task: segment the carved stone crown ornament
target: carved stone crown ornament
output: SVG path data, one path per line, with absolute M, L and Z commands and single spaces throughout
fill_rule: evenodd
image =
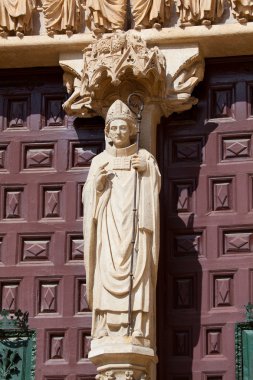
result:
M 61 65 L 65 72 L 64 82 L 68 90 L 72 94 L 63 106 L 67 114 L 82 117 L 94 116 L 94 113 L 104 117 L 111 104 L 118 98 L 125 102 L 131 92 L 138 92 L 144 100 L 146 105 L 153 104 L 159 106 L 161 114 L 167 116 L 173 112 L 179 112 L 190 108 L 198 101 L 191 97 L 192 90 L 203 77 L 204 64 L 200 55 L 195 53 L 178 65 L 178 69 L 173 73 L 169 72 L 171 56 L 165 58 L 161 50 L 157 47 L 149 48 L 139 34 L 131 32 L 117 32 L 101 35 L 83 51 L 83 67 L 81 71 L 67 61 L 60 60 Z
M 153 100 L 158 102 L 165 97 L 165 61 L 164 57 L 157 47 L 148 49 L 145 43 L 139 35 L 127 32 L 116 32 L 110 35 L 105 35 L 96 38 L 95 42 L 84 49 L 82 74 L 76 73 L 74 79 L 73 72 L 63 63 L 61 63 L 63 69 L 72 74 L 72 83 L 76 78 L 81 77 L 78 90 L 75 97 L 67 100 L 64 105 L 65 111 L 69 114 L 87 117 L 93 109 L 97 114 L 104 116 L 107 110 L 114 100 L 119 98 L 126 102 L 128 95 L 133 92 L 138 92 L 145 98 L 146 104 Z

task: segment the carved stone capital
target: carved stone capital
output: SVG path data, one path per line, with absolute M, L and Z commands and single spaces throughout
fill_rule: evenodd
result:
M 194 87 L 203 79 L 204 69 L 204 62 L 196 44 L 187 46 L 182 50 L 175 46 L 159 49 L 158 47 L 148 48 L 144 40 L 135 32 L 117 32 L 97 37 L 83 52 L 83 58 L 60 57 L 60 64 L 65 72 L 64 79 L 68 91 L 71 95 L 64 105 L 65 110 L 68 114 L 83 117 L 89 117 L 97 114 L 104 116 L 110 105 L 117 99 L 126 102 L 130 93 L 137 92 L 145 99 L 145 105 L 154 105 L 158 108 L 161 115 L 167 116 L 174 112 L 180 112 L 188 109 L 198 101 L 191 96 Z

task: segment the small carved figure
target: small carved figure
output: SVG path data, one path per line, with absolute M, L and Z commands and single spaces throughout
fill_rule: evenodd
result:
M 160 28 L 163 24 L 165 20 L 169 18 L 170 14 L 170 10 L 171 2 L 170 0 L 131 0 L 133 18 L 134 20 L 134 26 L 137 30 L 145 28 L 153 27 Z
M 51 0 L 42 0 L 43 7 L 43 11 L 45 19 L 45 25 L 49 36 L 52 36 L 57 33 L 65 32 L 69 37 L 78 30 L 80 21 L 80 9 L 81 5 L 79 0 L 57 0 L 59 1 Z
M 233 13 L 237 20 L 241 23 L 245 23 L 249 21 L 253 21 L 253 4 L 252 0 L 232 0 L 232 3 Z
M 31 32 L 32 26 L 32 13 L 36 6 L 35 0 L 0 0 L 0 35 L 3 37 L 7 36 L 10 33 L 14 33 L 21 38 L 27 33 Z
M 109 109 L 106 119 L 105 134 L 107 140 L 106 149 L 93 159 L 89 173 L 83 192 L 84 214 L 84 251 L 85 259 L 88 303 L 93 312 L 92 336 L 97 339 L 109 336 L 127 336 L 129 318 L 129 291 L 131 259 L 133 253 L 133 283 L 131 295 L 132 324 L 131 328 L 133 337 L 146 339 L 154 342 L 152 335 L 154 328 L 155 304 L 155 292 L 157 273 L 159 245 L 159 211 L 158 196 L 160 188 L 160 173 L 154 157 L 144 149 L 138 150 L 135 141 L 137 131 L 136 122 L 130 109 L 120 100 L 116 100 Z M 137 187 L 137 213 L 134 244 L 133 251 L 133 221 L 134 179 L 136 171 L 138 172 Z
M 208 26 L 217 21 L 223 15 L 225 7 L 225 0 L 177 0 L 177 9 L 180 16 L 181 25 L 184 26 L 192 25 L 196 25 L 200 24 Z
M 86 21 L 90 29 L 97 33 L 109 31 L 124 30 L 126 21 L 127 5 L 127 0 L 86 0 Z M 169 17 L 170 7 L 171 0 L 130 0 L 130 4 L 134 22 L 134 27 L 139 30 L 139 29 L 153 27 L 160 27 L 164 22 L 166 17 Z
M 104 32 L 109 31 L 123 30 L 124 29 L 126 13 L 126 0 L 86 0 L 85 9 L 86 7 L 86 22 L 89 28 L 96 33 Z

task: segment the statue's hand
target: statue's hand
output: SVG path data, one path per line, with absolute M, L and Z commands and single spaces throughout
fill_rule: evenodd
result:
M 138 171 L 139 172 L 144 172 L 147 168 L 147 163 L 145 159 L 141 157 L 137 154 L 134 154 L 132 158 L 132 167 Z
M 96 190 L 100 192 L 102 192 L 104 189 L 107 178 L 108 173 L 105 169 L 105 168 L 108 164 L 108 162 L 106 162 L 106 163 L 101 166 L 100 166 L 95 175 L 95 182 Z

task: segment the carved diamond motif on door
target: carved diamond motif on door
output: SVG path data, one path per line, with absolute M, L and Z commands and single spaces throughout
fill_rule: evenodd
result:
M 231 138 L 229 139 L 224 137 L 222 142 L 223 148 L 223 152 L 222 156 L 224 160 L 230 159 L 241 158 L 249 158 L 251 155 L 251 136 L 248 136 L 244 138 L 237 137 L 239 138 Z
M 57 218 L 61 217 L 61 203 L 62 191 L 62 187 L 56 187 L 52 188 L 44 187 L 43 190 L 43 217 L 46 218 Z
M 173 162 L 177 163 L 192 162 L 201 162 L 202 160 L 202 148 L 203 144 L 201 139 L 195 139 L 197 140 L 184 141 L 186 140 L 178 141 L 173 141 L 172 146 L 172 158 Z
M 198 234 L 191 234 L 189 235 L 177 235 L 175 238 L 175 254 L 176 256 L 195 255 L 202 255 L 201 244 L 202 235 Z
M 68 259 L 71 260 L 83 260 L 84 252 L 83 240 L 81 235 L 73 235 L 69 234 L 67 238 L 68 242 Z
M 193 277 L 188 277 L 190 278 L 179 278 L 174 280 L 174 304 L 175 308 L 179 308 L 182 309 L 187 308 L 191 308 L 195 305 L 193 305 L 194 296 L 193 291 L 194 293 L 194 281 Z
M 64 345 L 64 333 L 61 334 L 57 333 L 51 333 L 49 337 L 49 359 L 63 359 L 64 357 L 64 349 L 63 351 Z
M 92 150 L 85 150 L 85 148 L 77 148 L 76 146 L 74 156 L 74 166 L 85 166 L 90 164 L 93 157 L 97 156 L 96 155 Z
M 49 251 L 50 239 L 48 238 L 38 240 L 34 240 L 34 238 L 28 239 L 30 238 L 22 238 L 23 242 L 22 243 L 23 250 L 22 248 L 22 260 L 26 261 L 33 260 L 48 260 L 49 256 Z
M 51 284 L 45 283 L 41 283 L 40 286 L 40 306 L 39 311 L 42 313 L 54 313 L 58 312 L 58 291 L 59 283 L 49 283 Z
M 251 240 L 252 242 L 253 233 L 249 232 L 244 232 L 230 233 L 224 232 L 224 254 L 241 253 L 247 253 L 251 252 Z
M 230 275 L 225 275 L 223 276 L 215 275 L 213 279 L 214 283 L 213 303 L 213 307 L 225 307 L 232 306 L 233 304 L 233 276 L 232 274 Z
M 90 166 L 92 160 L 96 155 L 102 151 L 102 144 L 101 142 L 97 142 L 93 144 L 88 144 L 84 142 L 79 142 L 81 143 L 70 143 L 70 168 L 77 168 Z
M 17 311 L 18 307 L 18 289 L 19 285 L 16 283 L 14 284 L 2 284 L 1 289 L 2 300 L 1 305 L 1 309 L 5 309 L 11 312 L 13 312 Z
M 232 86 L 228 88 L 222 88 L 212 89 L 211 94 L 210 117 L 213 118 L 223 118 L 232 117 L 232 113 L 233 93 L 233 88 Z
M 26 148 L 25 161 L 25 169 L 44 168 L 50 168 L 53 166 L 54 148 L 53 146 L 42 147 L 36 146 L 38 147 L 28 147 Z
M 232 184 L 233 179 L 231 178 L 224 178 L 223 180 L 219 179 L 211 179 L 211 193 L 212 191 L 211 200 L 211 210 L 216 211 L 221 211 L 232 210 L 233 208 L 233 194 L 232 190 L 233 190 Z
M 221 353 L 221 342 L 222 332 L 220 328 L 216 329 L 212 329 L 214 328 L 210 329 L 207 329 L 206 332 L 206 350 L 205 354 L 208 355 L 220 355 Z
M 28 97 L 24 97 L 18 98 L 9 98 L 7 101 L 7 128 L 10 129 L 15 129 L 26 128 L 28 127 L 27 122 L 29 105 L 29 101 Z
M 5 212 L 4 217 L 8 219 L 15 218 L 21 218 L 22 216 L 22 203 L 23 189 L 18 189 L 14 190 L 10 189 L 5 189 Z
M 174 187 L 173 191 L 174 193 L 172 199 L 173 205 L 177 206 L 176 207 L 175 211 L 178 212 L 191 212 L 192 210 L 192 199 L 193 185 L 193 181 L 192 181 L 188 183 L 174 183 Z
M 190 332 L 188 331 L 174 331 L 173 344 L 173 354 L 176 356 L 188 356 L 189 354 L 189 348 L 191 343 L 190 340 Z
M 64 112 L 62 106 L 65 100 L 65 96 L 61 94 L 62 95 L 45 95 L 44 97 L 45 121 L 45 127 L 59 127 L 64 126 L 65 122 Z

